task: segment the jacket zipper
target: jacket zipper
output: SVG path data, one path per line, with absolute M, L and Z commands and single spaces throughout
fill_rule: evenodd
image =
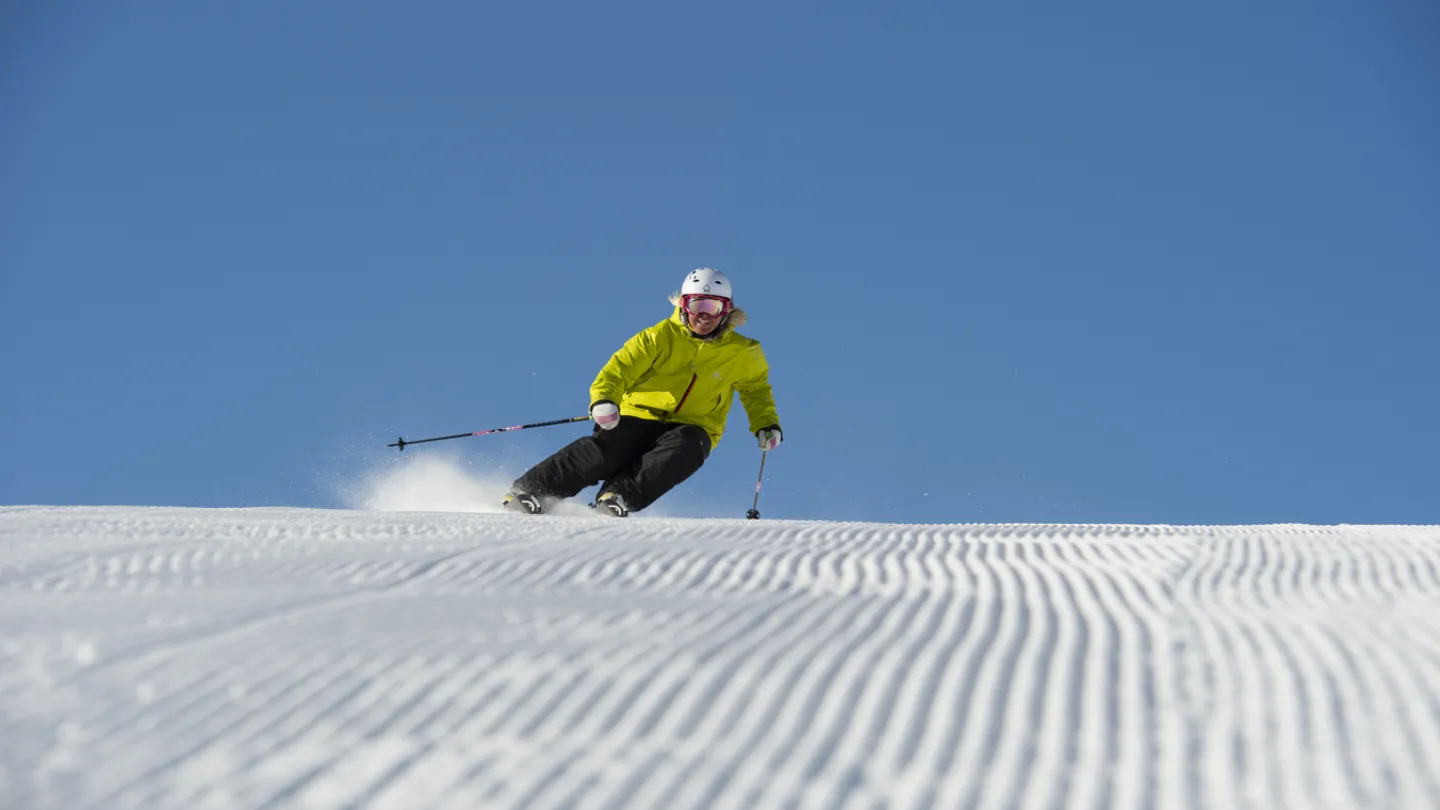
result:
M 694 386 L 694 385 L 698 378 L 698 374 L 692 371 L 692 379 L 686 389 L 675 409 L 670 413 L 674 414 L 678 412 L 684 404 Z

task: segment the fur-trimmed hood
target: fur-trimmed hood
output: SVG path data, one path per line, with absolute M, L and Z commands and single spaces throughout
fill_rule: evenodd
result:
M 745 325 L 748 319 L 745 311 L 737 306 L 733 306 L 728 316 L 725 326 L 726 330 L 733 330 Z M 669 298 L 670 304 L 676 308 L 678 314 L 681 298 L 681 294 L 677 292 L 671 294 Z

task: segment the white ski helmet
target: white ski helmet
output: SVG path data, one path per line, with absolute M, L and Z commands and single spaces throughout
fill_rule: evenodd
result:
M 705 267 L 692 270 L 687 276 L 680 290 L 681 296 L 700 295 L 721 297 L 734 301 L 733 292 L 730 281 L 726 275 L 716 269 Z

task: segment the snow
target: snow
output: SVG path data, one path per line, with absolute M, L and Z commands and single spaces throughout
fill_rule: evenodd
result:
M 1440 793 L 1440 527 L 900 525 L 639 516 L 623 522 L 578 514 L 535 517 L 448 511 L 379 512 L 414 501 L 391 496 L 356 510 L 0 506 L 0 807 L 9 808 L 899 808 L 1436 808 Z M 480 504 L 464 489 L 443 493 L 454 508 Z

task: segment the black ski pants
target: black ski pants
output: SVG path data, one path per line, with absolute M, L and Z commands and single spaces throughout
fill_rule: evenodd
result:
M 710 437 L 705 430 L 697 426 L 632 417 L 622 417 L 614 429 L 605 430 L 595 426 L 592 435 L 575 440 L 532 468 L 514 482 L 514 488 L 545 498 L 570 498 L 586 488 L 603 481 L 600 493 L 612 491 L 622 496 L 631 511 L 642 510 L 697 471 L 704 463 L 711 449 Z

